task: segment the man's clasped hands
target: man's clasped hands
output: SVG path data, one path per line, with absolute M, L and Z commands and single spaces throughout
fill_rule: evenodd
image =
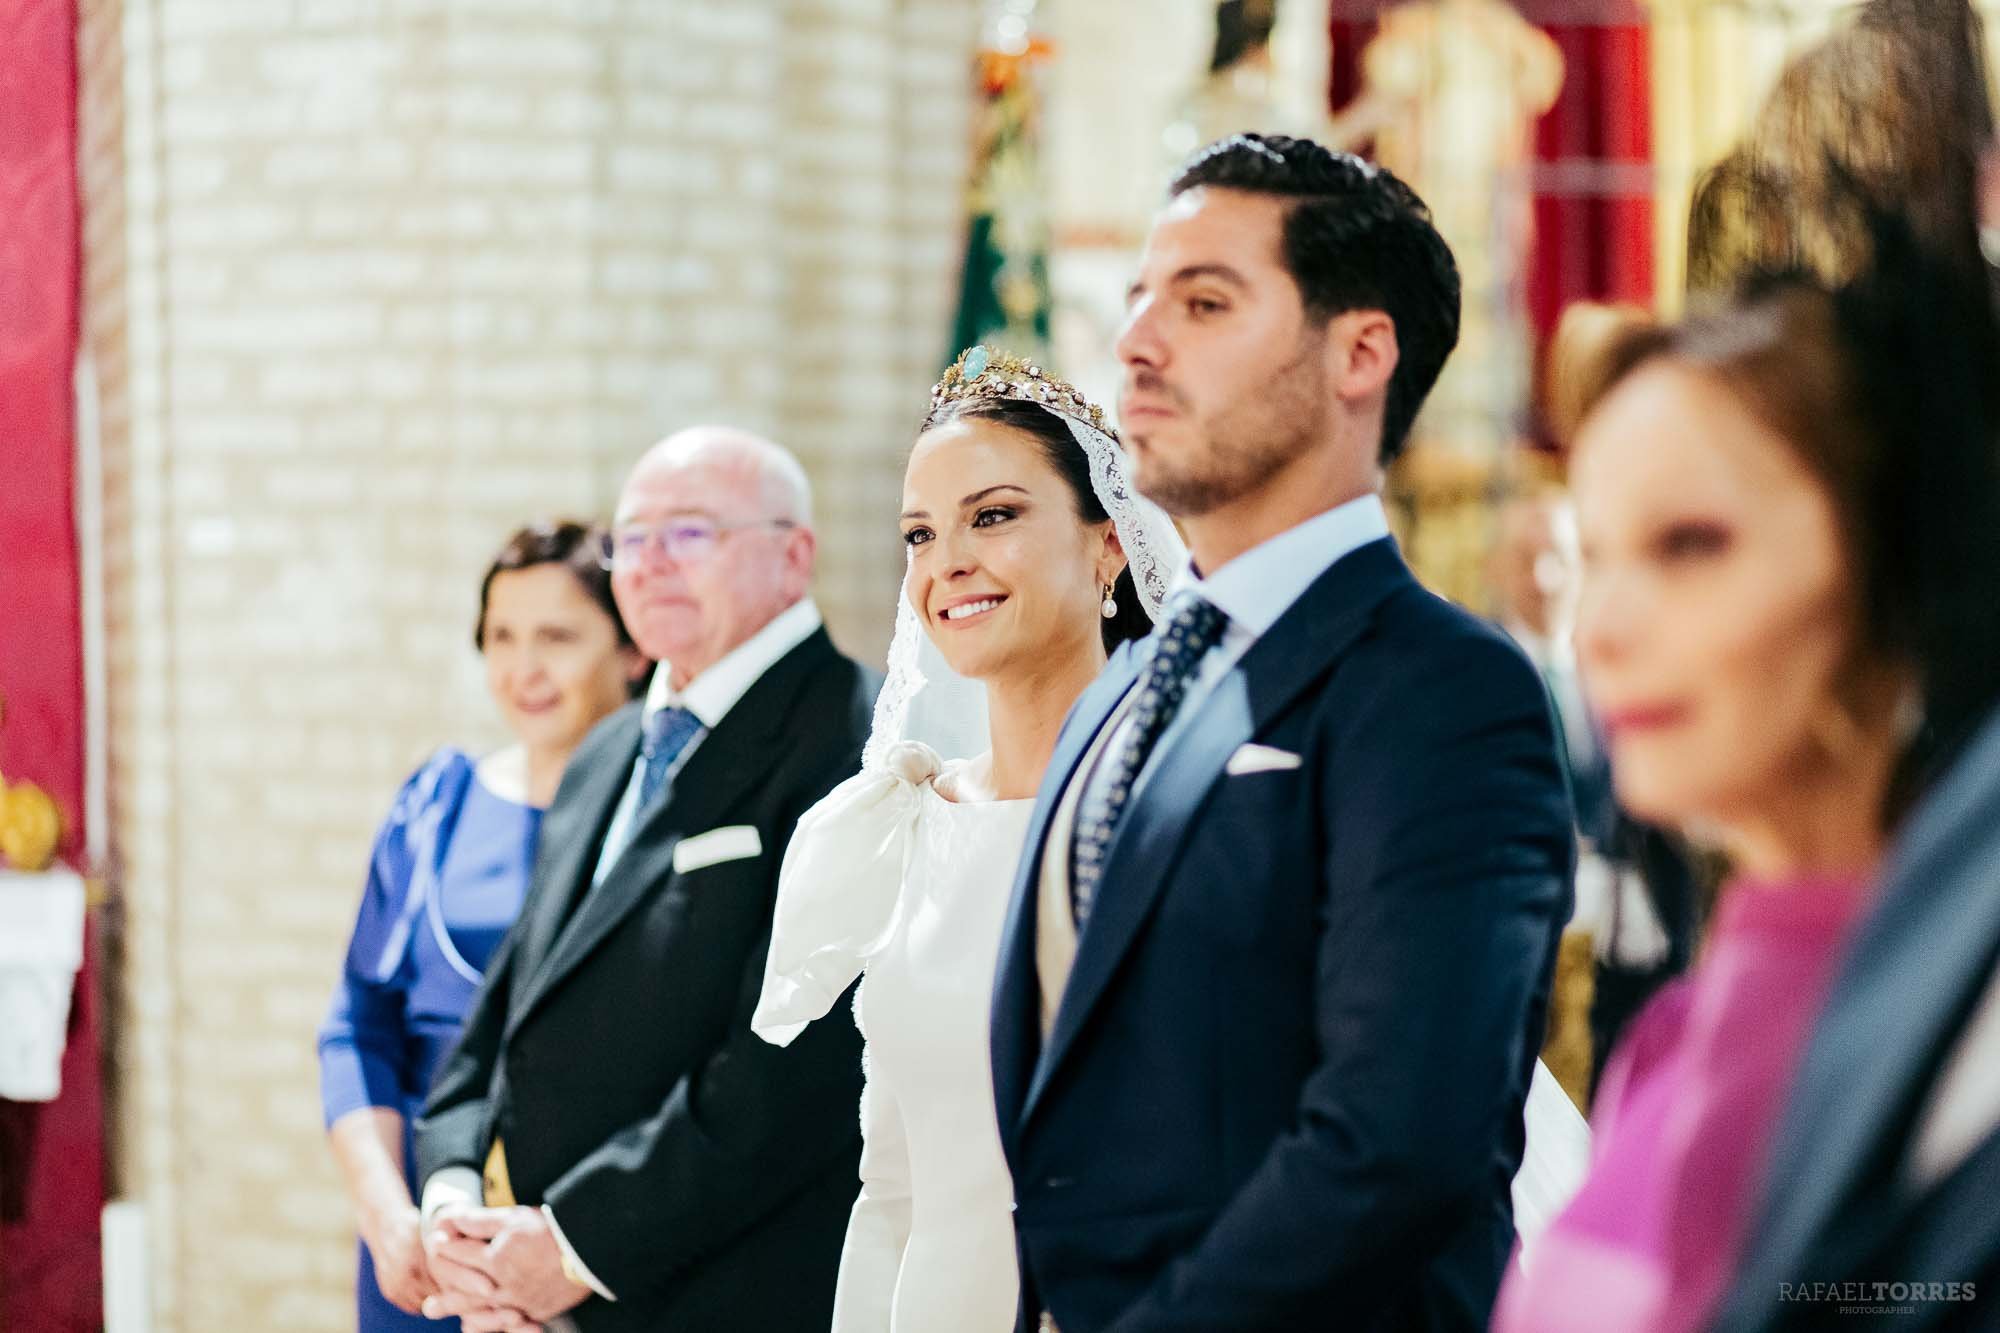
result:
M 454 1203 L 437 1209 L 427 1222 L 419 1222 L 412 1208 L 393 1243 L 373 1247 L 379 1285 L 395 1304 L 435 1319 L 459 1316 L 464 1333 L 538 1333 L 543 1323 L 573 1309 L 592 1293 L 588 1287 L 572 1280 L 565 1271 L 561 1249 L 546 1215 L 538 1208 L 523 1206 L 488 1207 Z

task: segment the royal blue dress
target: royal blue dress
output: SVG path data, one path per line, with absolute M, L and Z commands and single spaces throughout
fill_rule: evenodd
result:
M 369 1105 L 395 1110 L 405 1118 L 405 1176 L 414 1171 L 410 1133 L 437 1067 L 459 1034 L 486 964 L 518 914 L 529 883 L 542 811 L 497 795 L 476 777 L 473 761 L 461 751 L 443 750 L 407 781 L 375 839 L 368 880 L 339 982 L 318 1040 L 325 1124 Z M 434 1333 L 458 1328 L 458 1320 L 432 1321 L 402 1312 L 381 1295 L 365 1243 L 360 1248 L 357 1294 L 360 1333 Z

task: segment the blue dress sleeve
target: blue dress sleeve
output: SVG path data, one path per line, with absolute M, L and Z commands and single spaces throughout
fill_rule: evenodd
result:
M 409 836 L 436 784 L 432 779 L 440 764 L 453 757 L 448 753 L 435 757 L 405 782 L 374 840 L 365 888 L 342 968 L 317 1038 L 325 1125 L 354 1110 L 372 1106 L 402 1111 L 416 1091 L 405 1014 L 410 969 L 407 948 L 398 957 L 384 959 L 402 923 L 414 862 Z

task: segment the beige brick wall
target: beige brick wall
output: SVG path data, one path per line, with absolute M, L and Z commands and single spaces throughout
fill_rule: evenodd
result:
M 351 916 L 370 832 L 401 774 L 437 742 L 495 737 L 468 636 L 476 575 L 493 546 L 517 522 L 553 512 L 603 513 L 636 452 L 676 426 L 720 418 L 767 431 L 801 451 L 819 484 L 823 602 L 838 639 L 867 656 L 885 644 L 897 559 L 892 527 L 901 457 L 943 348 L 955 278 L 973 0 L 478 0 L 84 0 L 81 36 L 87 343 L 101 418 L 113 834 L 125 923 L 118 972 L 116 1167 L 120 1188 L 147 1208 L 155 1308 L 161 1330 L 348 1328 L 349 1221 L 321 1140 L 312 1039 Z

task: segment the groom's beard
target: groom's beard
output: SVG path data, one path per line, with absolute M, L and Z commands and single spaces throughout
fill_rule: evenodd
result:
M 1187 418 L 1195 438 L 1184 443 L 1184 455 L 1170 458 L 1155 445 L 1140 455 L 1134 478 L 1139 490 L 1173 517 L 1199 517 L 1256 492 L 1323 437 L 1327 403 L 1325 384 L 1318 368 L 1325 334 L 1306 334 L 1288 361 L 1213 413 Z M 1139 391 L 1186 406 L 1185 396 L 1155 372 L 1141 370 L 1133 382 Z

